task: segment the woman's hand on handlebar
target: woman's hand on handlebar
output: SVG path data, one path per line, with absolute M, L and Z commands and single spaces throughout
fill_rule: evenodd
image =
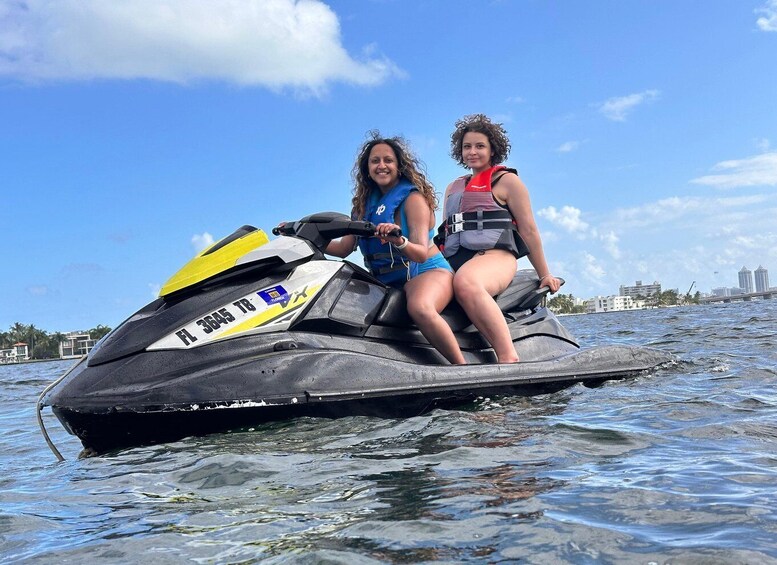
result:
M 561 285 L 561 281 L 557 278 L 552 275 L 553 274 L 549 274 L 539 279 L 539 283 L 540 289 L 544 286 L 548 287 L 551 294 L 556 293 L 559 289 Z
M 401 229 L 398 225 L 391 223 L 379 223 L 375 229 L 375 236 L 379 237 L 382 243 L 389 243 L 395 245 L 401 245 L 405 239 L 402 235 Z

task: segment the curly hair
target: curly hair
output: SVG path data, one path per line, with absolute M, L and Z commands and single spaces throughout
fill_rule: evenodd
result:
M 426 177 L 423 164 L 409 149 L 408 144 L 405 139 L 399 136 L 383 138 L 377 130 L 372 130 L 367 133 L 367 139 L 359 150 L 357 158 L 352 170 L 352 176 L 354 183 L 352 206 L 357 218 L 363 218 L 370 193 L 374 190 L 380 190 L 369 174 L 369 158 L 371 150 L 377 145 L 386 144 L 392 149 L 397 159 L 397 166 L 400 179 L 404 177 L 415 186 L 427 202 L 431 210 L 436 210 L 438 206 L 437 198 L 433 185 Z
M 462 153 L 462 146 L 464 135 L 468 132 L 474 132 L 486 135 L 489 141 L 493 155 L 491 159 L 491 165 L 502 164 L 510 153 L 511 146 L 506 131 L 501 123 L 494 123 L 485 114 L 471 114 L 463 117 L 455 123 L 455 129 L 451 136 L 451 156 L 463 167 L 467 168 Z

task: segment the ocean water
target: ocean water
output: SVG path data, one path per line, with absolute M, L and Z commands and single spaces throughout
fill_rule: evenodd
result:
M 43 412 L 48 431 L 67 460 L 58 463 L 40 434 L 35 414 L 37 396 L 72 363 L 54 362 L 0 367 L 0 563 L 142 562 L 167 563 L 607 563 L 682 564 L 777 563 L 777 301 L 756 302 L 565 317 L 561 320 L 584 346 L 611 343 L 643 344 L 667 350 L 679 357 L 676 363 L 646 375 L 593 388 L 577 385 L 557 393 L 531 397 L 485 398 L 463 410 L 439 410 L 423 417 L 395 420 L 348 418 L 337 420 L 302 419 L 79 460 L 80 442 L 63 431 L 49 409 Z

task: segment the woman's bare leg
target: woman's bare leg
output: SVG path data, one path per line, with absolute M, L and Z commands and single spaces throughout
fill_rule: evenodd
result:
M 465 360 L 452 330 L 448 324 L 439 314 L 453 298 L 453 274 L 443 269 L 433 269 L 411 279 L 404 287 L 406 292 L 408 313 L 428 341 L 452 364 L 466 364 Z
M 501 311 L 493 297 L 503 291 L 510 284 L 517 270 L 517 263 L 515 257 L 507 251 L 499 250 L 490 250 L 481 255 L 476 255 L 462 266 L 455 274 L 453 286 L 456 299 L 468 315 L 470 319 L 494 349 L 499 363 L 513 363 L 519 360 L 513 344 L 507 324 Z

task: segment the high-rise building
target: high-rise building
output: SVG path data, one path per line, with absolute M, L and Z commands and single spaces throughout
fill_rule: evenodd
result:
M 738 273 L 739 286 L 745 294 L 754 292 L 752 273 L 748 268 L 744 266 Z
M 769 285 L 768 270 L 763 268 L 764 267 L 760 266 L 754 271 L 755 277 L 755 288 L 756 292 L 764 292 L 769 290 Z

